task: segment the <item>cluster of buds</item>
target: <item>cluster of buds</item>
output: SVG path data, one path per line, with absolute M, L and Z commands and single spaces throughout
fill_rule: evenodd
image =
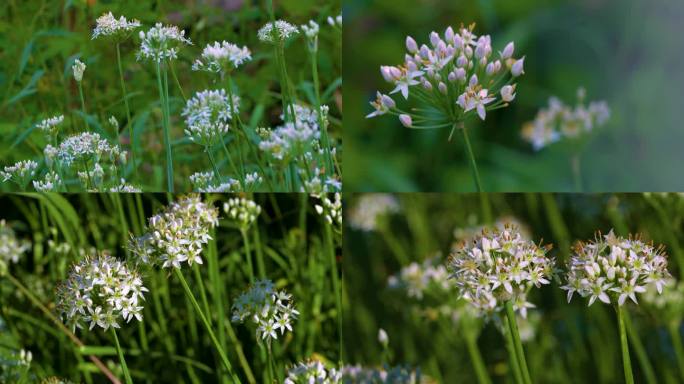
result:
M 424 116 L 402 111 L 391 97 L 378 92 L 377 100 L 371 103 L 375 111 L 366 117 L 374 117 L 388 113 L 399 116 L 400 121 L 405 127 L 427 128 L 449 127 L 475 113 L 484 121 L 487 111 L 504 107 L 514 100 L 516 93 L 516 84 L 512 82 L 524 73 L 524 58 L 514 59 L 514 42 L 509 42 L 501 52 L 494 55 L 490 35 L 476 36 L 473 32 L 474 24 L 467 28 L 462 27 L 455 31 L 452 27 L 448 27 L 442 36 L 435 32 L 430 33 L 430 45 L 419 45 L 410 35 L 406 39 L 407 53 L 403 64 L 396 66 L 381 66 L 381 73 L 386 81 L 395 87 L 389 94 L 400 93 L 406 100 L 412 95 L 442 115 L 438 118 L 428 114 Z M 414 126 L 414 123 L 429 123 L 432 125 Z
M 388 278 L 388 286 L 393 289 L 405 290 L 408 297 L 413 299 L 422 300 L 426 292 L 449 293 L 455 288 L 454 282 L 450 277 L 446 267 L 441 263 L 436 262 L 438 258 L 429 258 L 421 263 L 413 262 L 402 268 L 398 275 L 393 275 Z
M 276 160 L 285 161 L 300 157 L 309 152 L 319 143 L 321 127 L 319 127 L 317 111 L 301 105 L 295 105 L 295 114 L 296 118 L 295 122 L 285 122 L 283 125 L 271 130 L 260 130 L 261 140 L 259 144 L 259 148 L 267 153 Z M 327 118 L 329 110 L 328 106 L 322 104 L 321 108 L 323 123 L 327 125 Z M 285 116 L 280 116 L 283 120 Z
M 58 126 L 62 123 L 64 119 L 64 115 L 60 115 L 48 118 L 41 121 L 37 124 L 37 128 L 44 132 L 50 139 L 56 136 L 58 132 Z
M 342 223 L 342 201 L 340 193 L 335 193 L 333 199 L 331 199 L 325 195 L 319 196 L 320 200 L 320 204 L 316 204 L 314 207 L 317 213 L 323 217 L 327 223 L 335 227 L 339 231 L 341 231 Z
M 299 173 L 305 184 L 300 188 L 300 192 L 309 193 L 313 195 L 321 195 L 326 193 L 339 192 L 342 190 L 342 183 L 339 179 L 338 175 L 334 174 L 331 176 L 326 175 L 325 169 L 321 167 L 314 167 L 313 172 L 310 173 L 303 169 L 299 168 Z M 308 161 L 311 161 L 310 152 L 305 154 Z
M 190 266 L 203 263 L 201 256 L 203 246 L 211 240 L 210 230 L 218 225 L 218 210 L 202 201 L 199 195 L 189 195 L 182 198 L 166 207 L 159 213 L 149 218 L 148 228 L 144 236 L 131 238 L 128 246 L 132 253 L 138 257 L 142 263 L 153 265 L 160 265 L 164 268 L 181 268 L 181 263 L 186 262 Z
M 107 160 L 113 162 L 125 162 L 126 157 L 125 154 L 118 145 L 111 145 L 97 133 L 84 132 L 79 134 L 68 137 L 60 143 L 58 149 L 56 149 L 50 145 L 46 146 L 44 153 L 48 164 L 55 162 L 55 156 L 60 163 L 67 167 L 75 163 L 92 161 L 96 163 L 102 160 Z
M 144 286 L 139 274 L 121 261 L 105 253 L 87 256 L 84 260 L 74 265 L 70 271 L 67 279 L 58 289 L 57 293 L 58 297 L 57 304 L 68 324 L 81 329 L 85 323 L 92 330 L 96 325 L 106 330 L 111 327 L 119 328 L 119 317 L 127 322 L 134 318 L 141 322 L 143 308 L 144 292 L 148 291 Z
M 207 45 L 203 50 L 200 58 L 195 61 L 192 66 L 192 71 L 205 71 L 215 73 L 228 73 L 245 63 L 252 60 L 251 53 L 247 47 L 240 47 L 226 41 L 222 41 Z
M 86 66 L 84 63 L 77 59 L 76 59 L 73 65 L 72 66 L 73 75 L 75 80 L 80 83 L 82 81 L 84 72 L 85 72 Z
M 152 60 L 159 63 L 165 60 L 177 59 L 178 48 L 183 45 L 192 45 L 191 41 L 185 37 L 185 31 L 180 30 L 175 26 L 164 26 L 159 22 L 153 27 L 146 32 L 140 31 L 139 36 L 141 40 L 141 45 L 140 50 L 137 55 L 138 60 Z
M 64 185 L 62 180 L 58 173 L 54 171 L 50 171 L 46 173 L 42 180 L 35 180 L 32 182 L 35 189 L 40 192 L 55 192 L 60 190 Z
M 256 337 L 259 342 L 265 340 L 269 346 L 273 340 L 278 338 L 278 330 L 281 336 L 287 331 L 292 331 L 292 323 L 300 313 L 294 308 L 291 295 L 284 291 L 275 290 L 273 284 L 270 280 L 258 280 L 252 284 L 252 286 L 238 297 L 232 307 L 232 321 L 241 323 L 250 318 L 256 324 Z
M 377 228 L 378 220 L 385 215 L 399 212 L 400 208 L 399 203 L 395 197 L 389 194 L 364 194 L 357 199 L 349 214 L 349 223 L 351 227 L 359 230 L 368 232 L 373 231 Z
M 604 125 L 610 117 L 610 109 L 605 101 L 594 101 L 585 106 L 585 90 L 581 87 L 577 92 L 577 103 L 575 107 L 564 104 L 560 99 L 553 97 L 549 98 L 548 107 L 539 111 L 534 120 L 525 124 L 522 130 L 522 137 L 532 145 L 535 151 L 563 139 L 578 139 L 593 131 L 593 129 Z
M 129 21 L 123 15 L 118 19 L 115 18 L 111 12 L 99 16 L 96 20 L 96 25 L 92 33 L 92 39 L 96 39 L 101 37 L 112 38 L 116 39 L 118 41 L 122 41 L 129 37 L 133 31 L 142 25 L 139 21 L 134 19 Z
M 506 302 L 511 302 L 514 309 L 526 318 L 528 308 L 535 306 L 527 301 L 527 294 L 531 288 L 550 283 L 550 279 L 554 272 L 554 260 L 545 256 L 551 246 L 538 246 L 531 241 L 525 240 L 515 227 L 507 227 L 503 230 L 483 231 L 481 235 L 469 242 L 463 242 L 460 247 L 454 250 L 448 263 L 448 267 L 462 298 L 472 304 L 484 316 L 495 314 L 503 309 Z
M 0 277 L 7 270 L 10 263 L 18 263 L 20 259 L 25 253 L 31 249 L 31 243 L 27 240 L 22 240 L 17 237 L 15 232 L 7 223 L 4 219 L 0 221 Z
M 239 97 L 234 95 L 232 102 L 224 89 L 218 90 L 207 90 L 198 92 L 191 98 L 187 102 L 182 114 L 185 118 L 185 122 L 187 126 L 185 130 L 186 135 L 194 142 L 201 145 L 208 146 L 218 143 L 229 130 L 233 109 L 234 107 L 236 114 L 239 107 L 240 101 Z
M 240 229 L 245 230 L 251 226 L 256 221 L 262 210 L 260 206 L 253 201 L 245 198 L 231 198 L 224 204 L 223 209 L 227 216 L 228 220 L 236 224 Z
M 23 161 L 19 161 L 13 165 L 4 167 L 3 171 L 0 171 L 0 176 L 3 182 L 11 181 L 15 183 L 23 190 L 35 174 L 38 164 L 32 160 L 27 160 Z
M 270 22 L 264 25 L 258 32 L 258 37 L 260 41 L 273 44 L 280 44 L 298 35 L 300 30 L 295 26 L 283 20 L 275 20 L 275 32 L 273 27 L 273 23 Z
M 310 52 L 316 52 L 318 49 L 318 36 L 320 29 L 319 25 L 315 21 L 311 20 L 307 23 L 309 24 L 304 24 L 300 26 L 300 27 L 306 38 L 308 44 L 308 48 Z
M 576 243 L 573 254 L 569 262 L 566 275 L 567 285 L 560 287 L 567 291 L 568 303 L 575 292 L 584 297 L 589 297 L 589 305 L 593 304 L 597 299 L 606 304 L 616 303 L 621 307 L 628 298 L 637 303 L 636 293 L 645 293 L 648 286 L 653 286 L 660 294 L 670 275 L 667 269 L 667 259 L 662 247 L 655 247 L 651 244 L 646 244 L 638 238 L 624 238 L 616 236 L 611 230 L 606 236 L 598 236 L 594 241 Z
M 287 378 L 284 380 L 284 384 L 336 384 L 341 383 L 341 373 L 334 368 L 329 369 L 321 362 L 317 360 L 309 360 L 304 362 L 301 362 L 289 369 Z

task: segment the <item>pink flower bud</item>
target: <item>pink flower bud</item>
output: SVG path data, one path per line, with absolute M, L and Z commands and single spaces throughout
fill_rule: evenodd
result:
M 469 82 L 469 86 L 472 87 L 473 87 L 478 84 L 478 79 L 477 75 L 473 74 L 470 79 Z
M 411 36 L 407 36 L 406 39 L 406 47 L 408 51 L 412 53 L 416 53 L 418 51 L 418 47 L 416 42 Z
M 445 34 L 445 40 L 450 41 L 452 41 L 454 37 L 454 31 L 452 27 L 450 25 L 446 30 L 444 36 Z
M 515 77 L 519 76 L 523 74 L 524 74 L 524 68 L 523 68 L 525 56 L 522 59 L 516 60 L 512 66 L 511 70 L 511 74 Z
M 412 119 L 410 115 L 405 114 L 401 114 L 399 117 L 401 124 L 408 128 L 412 127 Z
M 438 88 L 440 92 L 446 95 L 447 93 L 447 87 L 445 83 L 441 82 L 438 84 Z
M 503 51 L 504 52 L 499 53 L 501 54 L 501 58 L 505 60 L 512 57 L 512 56 L 514 52 L 514 42 L 509 42 L 505 47 Z
M 433 31 L 430 35 L 430 41 L 433 46 L 437 46 L 437 45 L 441 39 L 437 33 Z

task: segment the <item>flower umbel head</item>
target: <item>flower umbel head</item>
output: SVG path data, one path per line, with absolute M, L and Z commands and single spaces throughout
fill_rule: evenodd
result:
M 324 195 L 320 196 L 320 204 L 316 204 L 314 207 L 317 213 L 325 218 L 326 222 L 334 227 L 336 230 L 341 231 L 342 221 L 342 201 L 340 193 L 335 193 L 333 200 L 328 196 Z
M 317 360 L 308 360 L 310 361 L 301 362 L 289 369 L 287 378 L 284 380 L 284 384 L 336 384 L 341 383 L 341 374 L 334 368 L 329 369 L 321 362 Z
M 111 12 L 109 12 L 96 19 L 96 26 L 93 30 L 92 35 L 92 40 L 101 37 L 111 37 L 116 39 L 123 40 L 130 36 L 133 31 L 141 26 L 140 22 L 134 19 L 130 21 L 123 16 L 118 19 L 115 18 Z
M 286 292 L 275 290 L 273 284 L 270 280 L 257 280 L 249 289 L 241 294 L 235 301 L 232 307 L 232 322 L 243 322 L 247 319 L 251 319 L 256 324 L 256 337 L 259 342 L 266 341 L 269 346 L 273 339 L 277 339 L 279 335 L 278 330 L 282 336 L 286 331 L 292 331 L 292 323 L 300 313 L 295 308 L 292 302 L 292 296 Z
M 59 287 L 57 293 L 58 297 L 57 302 L 59 308 L 67 323 L 75 327 L 82 328 L 85 323 L 91 331 L 96 325 L 106 330 L 111 327 L 120 328 L 118 321 L 122 319 L 128 322 L 134 318 L 141 322 L 143 308 L 144 292 L 148 291 L 144 286 L 139 274 L 121 261 L 105 253 L 88 256 L 83 260 L 73 266 L 66 281 Z
M 0 176 L 3 182 L 12 181 L 19 185 L 23 189 L 33 177 L 38 166 L 36 162 L 32 160 L 26 160 L 24 161 L 20 161 L 10 166 L 5 166 L 3 171 L 0 171 Z
M 160 265 L 164 268 L 181 268 L 181 263 L 186 262 L 191 267 L 193 263 L 202 264 L 201 254 L 204 246 L 211 238 L 209 231 L 218 224 L 218 211 L 215 207 L 208 205 L 202 201 L 199 195 L 191 195 L 183 197 L 166 207 L 160 212 L 149 219 L 147 231 L 143 236 L 131 239 L 128 246 L 131 251 L 139 258 L 140 262 L 153 265 Z
M 37 128 L 44 132 L 47 136 L 51 137 L 55 136 L 58 132 L 58 126 L 62 123 L 64 119 L 64 115 L 60 115 L 48 118 L 41 121 L 37 124 Z
M 379 219 L 384 215 L 398 212 L 400 209 L 399 203 L 395 197 L 389 194 L 364 194 L 356 200 L 355 204 L 349 212 L 349 223 L 351 227 L 359 230 L 371 232 L 376 229 Z
M 222 41 L 207 45 L 202 51 L 201 58 L 196 60 L 192 66 L 192 71 L 206 71 L 216 73 L 223 72 L 228 73 L 252 59 L 250 50 L 246 47 L 240 47 L 226 41 Z
M 577 243 L 574 248 L 574 253 L 569 262 L 567 272 L 565 276 L 567 284 L 560 288 L 567 290 L 568 303 L 575 292 L 584 297 L 589 297 L 589 305 L 593 304 L 597 299 L 607 304 L 617 304 L 622 306 L 628 298 L 637 304 L 636 293 L 645 293 L 648 286 L 653 286 L 660 294 L 670 274 L 667 269 L 667 259 L 662 247 L 655 247 L 651 244 L 646 244 L 638 238 L 626 238 L 615 236 L 612 230 L 606 235 L 597 237 L 594 241 Z
M 31 243 L 27 240 L 22 240 L 18 238 L 15 232 L 7 223 L 4 219 L 0 221 L 0 277 L 6 271 L 10 263 L 18 263 L 20 259 L 25 253 L 31 249 Z
M 235 223 L 240 228 L 244 230 L 250 227 L 257 219 L 261 212 L 261 207 L 253 201 L 245 198 L 231 198 L 224 204 L 223 209 L 227 215 L 227 219 Z
M 82 62 L 79 60 L 77 58 L 72 66 L 73 75 L 74 77 L 77 82 L 81 82 L 82 81 L 84 72 L 86 68 L 86 65 Z
M 192 45 L 191 41 L 185 37 L 185 31 L 181 30 L 175 26 L 164 26 L 159 22 L 153 27 L 146 32 L 140 31 L 139 36 L 142 41 L 140 49 L 137 55 L 139 59 L 152 60 L 159 63 L 165 60 L 177 59 L 178 48 L 184 45 Z
M 264 25 L 258 32 L 258 38 L 263 42 L 277 44 L 286 41 L 295 36 L 299 33 L 299 29 L 295 26 L 283 20 L 275 20 L 275 32 L 273 28 L 273 23 L 270 22 Z
M 468 243 L 463 243 L 453 251 L 448 266 L 452 277 L 455 281 L 461 296 L 473 305 L 483 315 L 491 315 L 503 309 L 505 302 L 511 301 L 515 310 L 526 318 L 528 308 L 534 307 L 527 299 L 527 294 L 532 287 L 539 287 L 544 284 L 549 284 L 554 269 L 554 260 L 545 256 L 550 246 L 543 247 L 523 238 L 515 227 L 508 226 L 502 230 L 494 229 L 490 231 L 483 230 L 482 234 Z
M 232 117 L 232 105 L 238 111 L 240 101 L 239 97 L 234 95 L 232 104 L 224 89 L 219 90 L 207 90 L 196 93 L 192 98 L 188 100 L 182 114 L 185 118 L 186 126 L 185 132 L 193 142 L 203 145 L 208 146 L 218 142 L 228 131 L 230 127 L 230 121 Z

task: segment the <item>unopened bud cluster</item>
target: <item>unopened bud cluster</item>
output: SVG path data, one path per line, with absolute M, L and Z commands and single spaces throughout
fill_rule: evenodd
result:
M 223 209 L 227 216 L 228 220 L 233 222 L 242 229 L 247 229 L 256 221 L 262 210 L 260 206 L 253 201 L 245 198 L 231 198 L 224 204 Z

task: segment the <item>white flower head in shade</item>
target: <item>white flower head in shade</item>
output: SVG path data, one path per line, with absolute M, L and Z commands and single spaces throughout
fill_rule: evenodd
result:
M 263 133 L 259 147 L 261 150 L 266 152 L 276 160 L 284 161 L 290 158 L 295 157 L 308 151 L 320 138 L 320 129 L 317 114 L 314 110 L 308 107 L 300 105 L 295 105 L 295 110 L 296 122 L 286 122 L 281 126 L 269 131 Z M 322 105 L 321 110 L 323 119 L 323 123 L 327 125 L 327 119 L 329 108 L 327 105 Z
M 328 369 L 323 363 L 317 360 L 309 360 L 304 362 L 300 362 L 288 370 L 288 375 L 283 384 L 337 384 L 341 383 L 341 373 L 334 368 Z
M 86 65 L 78 59 L 77 58 L 72 66 L 72 69 L 74 78 L 77 82 L 81 82 L 83 78 L 84 71 L 86 70 Z
M 214 207 L 203 202 L 199 195 L 182 196 L 178 201 L 172 203 L 157 214 L 149 218 L 146 233 L 139 237 L 132 237 L 127 247 L 137 256 L 140 262 L 152 265 L 159 265 L 163 268 L 180 268 L 182 263 L 186 262 L 191 267 L 194 263 L 203 264 L 201 256 L 204 247 L 211 239 L 210 230 L 218 225 L 218 210 Z
M 359 197 L 349 212 L 349 224 L 352 228 L 368 232 L 376 230 L 378 219 L 382 216 L 393 213 L 399 212 L 400 208 L 399 203 L 395 197 L 389 194 L 383 194 L 374 193 L 370 194 L 365 194 Z
M 0 171 L 0 176 L 3 182 L 12 181 L 17 184 L 21 187 L 24 188 L 33 177 L 38 166 L 38 163 L 32 160 L 23 160 L 25 161 L 20 161 L 10 166 L 5 166 L 3 171 Z
M 306 38 L 307 42 L 307 46 L 310 52 L 316 52 L 318 49 L 318 36 L 320 29 L 318 24 L 315 21 L 311 20 L 306 24 L 300 26 L 301 30 Z
M 137 55 L 138 59 L 152 60 L 159 63 L 165 60 L 169 60 L 176 59 L 179 47 L 193 44 L 190 40 L 185 37 L 185 31 L 181 30 L 176 26 L 164 26 L 160 22 L 146 32 L 140 31 L 139 36 L 141 40 L 141 45 L 140 50 Z
M 472 115 L 478 116 L 482 121 L 486 119 L 487 112 L 504 107 L 514 100 L 516 84 L 511 81 L 523 74 L 524 57 L 519 59 L 513 58 L 514 42 L 508 43 L 502 52 L 494 53 L 490 35 L 477 36 L 473 33 L 474 24 L 468 27 L 453 28 L 449 27 L 441 34 L 433 31 L 429 36 L 429 43 L 419 45 L 410 35 L 406 39 L 406 53 L 403 64 L 381 66 L 380 71 L 384 79 L 394 87 L 390 94 L 399 93 L 406 101 L 410 98 L 438 112 L 439 116 L 416 114 L 412 116 L 402 113 L 394 107 L 394 101 L 390 101 L 388 96 L 372 104 L 378 113 L 372 113 L 367 117 L 373 117 L 388 113 L 399 116 L 402 124 L 410 128 L 414 127 L 413 120 L 441 122 L 445 124 L 461 121 Z
M 556 97 L 550 97 L 548 107 L 540 110 L 534 120 L 523 125 L 521 136 L 531 144 L 534 150 L 539 150 L 562 139 L 577 139 L 585 136 L 596 128 L 603 126 L 610 117 L 610 109 L 605 101 L 594 101 L 584 105 L 585 91 L 581 87 L 577 92 L 577 103 L 574 107 L 566 104 Z
M 243 230 L 248 228 L 256 221 L 262 210 L 262 209 L 258 204 L 251 200 L 244 198 L 239 198 L 231 198 L 223 205 L 223 209 L 227 216 L 226 218 Z
M 144 294 L 148 289 L 143 286 L 143 282 L 139 274 L 123 262 L 106 253 L 101 253 L 86 256 L 84 260 L 73 265 L 65 282 L 57 290 L 57 304 L 66 322 L 74 327 L 82 328 L 86 324 L 91 331 L 96 325 L 106 330 L 111 327 L 120 328 L 119 322 L 120 318 L 127 322 L 133 319 L 142 321 Z
M 64 115 L 59 115 L 53 117 L 47 118 L 41 121 L 37 124 L 37 128 L 44 132 L 49 136 L 55 136 L 58 132 L 58 126 L 62 123 L 64 119 Z
M 456 288 L 453 279 L 451 279 L 448 271 L 443 262 L 443 258 L 439 257 L 425 259 L 422 263 L 414 262 L 402 268 L 398 274 L 390 276 L 388 280 L 388 286 L 393 289 L 406 291 L 406 296 L 412 299 L 422 300 L 427 292 L 440 295 L 443 294 L 453 293 Z M 441 263 L 435 261 L 442 261 Z
M 15 232 L 7 222 L 3 218 L 0 222 L 0 276 L 4 274 L 10 263 L 14 264 L 18 263 L 24 254 L 31 249 L 31 243 L 27 240 L 22 240 L 18 238 Z
M 327 19 L 327 21 L 330 26 L 335 27 L 342 28 L 342 24 L 343 20 L 342 14 L 339 15 L 335 17 L 331 16 L 330 15 Z
M 525 318 L 528 309 L 535 306 L 527 301 L 527 294 L 534 287 L 549 284 L 554 271 L 554 260 L 545 256 L 551 246 L 543 247 L 523 238 L 515 227 L 508 226 L 504 229 L 483 230 L 482 234 L 468 243 L 464 242 L 460 247 L 454 250 L 448 263 L 448 267 L 462 298 L 472 304 L 481 315 L 488 317 L 502 311 L 506 302 L 511 301 L 514 309 Z
M 576 243 L 573 254 L 568 264 L 567 272 L 565 276 L 567 284 L 560 288 L 567 290 L 568 303 L 572 298 L 573 294 L 577 293 L 583 297 L 589 297 L 589 306 L 597 300 L 607 304 L 617 304 L 622 307 L 628 298 L 637 304 L 636 294 L 645 292 L 650 285 L 654 287 L 660 294 L 670 275 L 667 269 L 667 258 L 662 247 L 655 247 L 651 244 L 646 244 L 638 238 L 626 238 L 615 236 L 612 230 L 606 236 L 597 236 L 594 241 Z
M 285 21 L 281 20 L 275 20 L 275 34 L 273 28 L 273 23 L 270 22 L 264 25 L 258 32 L 258 37 L 260 41 L 274 44 L 284 42 L 295 36 L 299 33 L 299 29 L 295 26 Z M 274 34 L 276 39 L 274 41 Z
M 237 297 L 232 307 L 232 321 L 241 323 L 249 319 L 253 321 L 257 327 L 256 332 L 257 342 L 266 341 L 268 345 L 280 335 L 281 336 L 287 331 L 292 332 L 292 322 L 297 319 L 299 313 L 295 308 L 292 302 L 292 296 L 283 290 L 275 290 L 273 283 L 269 280 L 256 280 L 250 288 Z
M 240 47 L 226 41 L 222 41 L 207 45 L 202 51 L 201 58 L 196 60 L 192 66 L 192 71 L 206 71 L 215 73 L 224 72 L 229 72 L 252 59 L 250 50 L 246 47 Z
M 97 18 L 96 22 L 96 26 L 93 30 L 92 35 L 92 39 L 103 37 L 111 37 L 119 39 L 126 39 L 133 31 L 142 25 L 139 21 L 134 19 L 129 21 L 123 15 L 117 20 L 110 11 Z
M 63 185 L 63 183 L 58 173 L 54 171 L 49 171 L 42 180 L 35 180 L 32 182 L 35 189 L 40 192 L 58 192 Z
M 60 162 L 67 166 L 80 160 L 87 159 L 91 159 L 97 162 L 101 159 L 106 158 L 112 161 L 119 161 L 123 152 L 117 145 L 111 145 L 97 133 L 84 132 L 67 138 L 61 142 L 57 151 L 56 155 Z
M 207 90 L 196 93 L 193 97 L 188 100 L 184 109 L 181 114 L 185 119 L 186 127 L 185 132 L 192 142 L 205 146 L 209 146 L 219 141 L 229 130 L 232 113 L 230 100 L 224 89 L 218 90 Z M 232 106 L 234 105 L 237 113 L 241 99 L 234 94 Z
M 320 196 L 320 204 L 316 204 L 314 207 L 317 213 L 323 217 L 328 224 L 332 225 L 341 232 L 342 220 L 342 201 L 340 193 L 335 193 L 332 199 L 327 195 Z

